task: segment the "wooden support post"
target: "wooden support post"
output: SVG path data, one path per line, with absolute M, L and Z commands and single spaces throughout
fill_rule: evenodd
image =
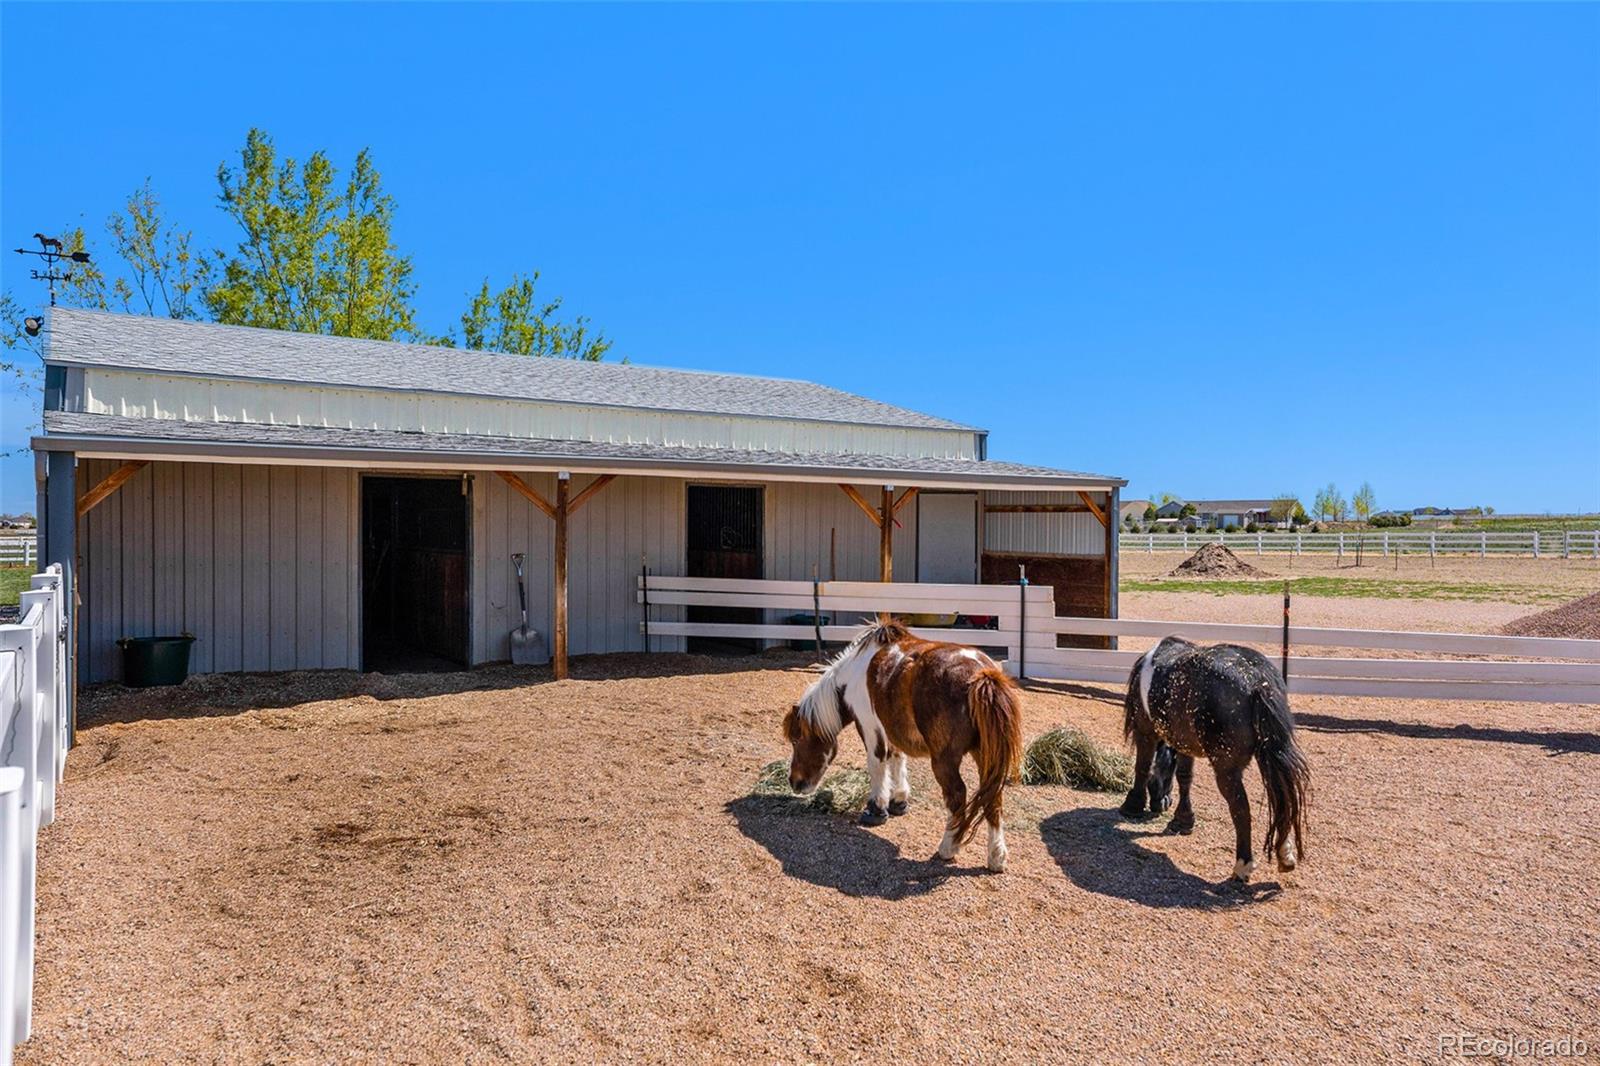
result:
M 89 490 L 77 501 L 76 514 L 78 518 L 82 518 L 101 502 L 112 494 L 142 469 L 150 463 L 146 460 L 131 460 L 124 463 L 115 471 Z
M 1111 524 L 1108 514 L 1100 507 L 1088 493 L 1079 490 L 1077 494 L 1090 511 L 1104 527 L 1110 528 Z
M 598 493 L 614 480 L 616 475 L 606 474 L 600 476 L 576 495 L 570 502 L 568 509 L 568 516 L 574 514 L 590 499 Z
M 882 520 L 879 514 L 865 498 L 851 485 L 841 483 L 839 487 L 844 494 L 876 524 L 881 526 Z
M 505 471 L 496 471 L 498 475 L 517 492 L 543 512 L 551 519 L 555 519 L 555 509 L 543 496 L 524 481 L 517 474 Z
M 568 525 L 570 475 L 564 471 L 557 474 L 556 501 L 553 510 L 555 528 L 554 549 L 555 614 L 554 619 L 552 670 L 555 680 L 565 680 L 568 675 Z
M 1115 518 L 1118 508 L 1119 492 L 1111 489 L 1105 496 L 1106 509 L 1104 513 L 1104 618 L 1113 619 L 1119 614 L 1116 608 L 1118 569 L 1118 536 Z M 1118 639 L 1113 635 L 1106 638 L 1106 648 L 1117 651 Z
M 880 582 L 891 582 L 893 566 L 892 552 L 893 548 L 894 506 L 894 487 L 886 484 L 882 490 L 880 529 Z

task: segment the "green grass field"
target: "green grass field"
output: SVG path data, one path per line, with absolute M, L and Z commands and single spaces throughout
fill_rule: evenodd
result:
M 1533 604 L 1561 603 L 1573 598 L 1571 593 L 1558 589 L 1509 584 L 1477 583 L 1458 583 L 1361 577 L 1330 577 L 1314 576 L 1289 579 L 1290 594 L 1305 596 L 1464 601 Z M 1215 580 L 1126 578 L 1119 583 L 1122 592 L 1169 592 L 1206 593 L 1214 595 L 1269 595 L 1282 593 L 1282 580 Z
M 30 578 L 34 572 L 32 568 L 16 566 L 0 567 L 0 605 L 14 605 L 20 603 L 20 593 L 28 589 Z

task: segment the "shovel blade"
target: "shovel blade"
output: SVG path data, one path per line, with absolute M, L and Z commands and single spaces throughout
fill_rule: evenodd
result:
M 511 661 L 516 665 L 537 665 L 543 662 L 541 642 L 537 632 L 523 626 L 510 631 Z

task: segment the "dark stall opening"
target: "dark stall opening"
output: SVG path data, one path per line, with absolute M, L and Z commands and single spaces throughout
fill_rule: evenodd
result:
M 691 485 L 687 486 L 686 576 L 756 579 L 763 578 L 764 488 L 714 485 Z M 764 621 L 760 608 L 688 606 L 685 619 L 690 622 L 760 624 Z M 740 653 L 760 650 L 761 642 L 755 639 L 689 637 L 687 647 L 691 653 Z
M 396 673 L 460 669 L 468 663 L 468 531 L 470 499 L 464 479 L 431 477 L 363 477 L 362 482 L 362 603 L 363 661 L 365 670 Z

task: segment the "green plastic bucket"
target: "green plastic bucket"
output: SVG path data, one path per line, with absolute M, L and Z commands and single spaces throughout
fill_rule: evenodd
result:
M 182 684 L 187 677 L 191 647 L 195 639 L 192 635 L 185 634 L 180 636 L 168 636 L 123 638 L 117 641 L 123 653 L 123 684 L 130 687 L 150 687 Z

